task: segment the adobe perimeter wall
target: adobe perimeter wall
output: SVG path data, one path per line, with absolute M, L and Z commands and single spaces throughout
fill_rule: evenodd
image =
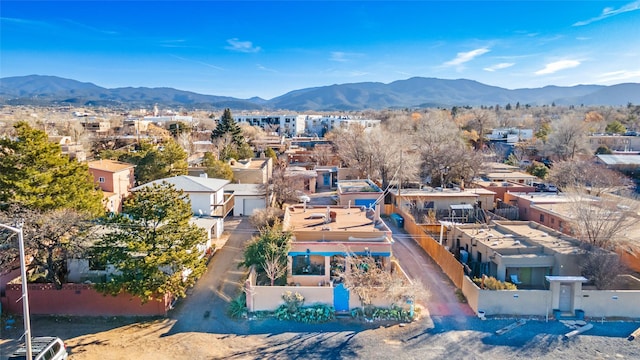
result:
M 159 301 L 153 300 L 143 304 L 140 299 L 129 294 L 120 294 L 116 296 L 104 295 L 95 290 L 92 284 L 64 284 L 62 289 L 56 289 L 53 284 L 29 284 L 27 289 L 31 314 L 52 315 L 95 316 L 166 316 L 171 300 L 168 295 Z M 3 312 L 22 314 L 22 303 L 20 299 L 22 295 L 21 284 L 8 284 L 5 291 L 6 296 L 3 300 Z

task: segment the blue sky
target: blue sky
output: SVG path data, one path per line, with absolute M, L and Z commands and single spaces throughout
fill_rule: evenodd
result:
M 640 81 L 640 1 L 373 1 L 179 1 L 96 1 L 44 2 L 3 0 L 0 4 L 0 77 L 36 74 L 61 76 L 106 87 L 169 87 L 206 94 L 246 98 L 257 96 L 269 99 L 297 89 L 327 85 L 371 81 L 387 83 L 417 76 L 450 79 L 464 78 L 511 89 L 550 85 L 609 84 Z

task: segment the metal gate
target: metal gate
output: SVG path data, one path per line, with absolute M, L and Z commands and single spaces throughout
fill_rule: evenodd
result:
M 334 309 L 337 311 L 349 311 L 349 290 L 345 288 L 343 284 L 339 284 L 334 287 Z

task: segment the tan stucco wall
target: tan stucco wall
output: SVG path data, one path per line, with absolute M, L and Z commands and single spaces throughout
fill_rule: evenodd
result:
M 469 305 L 476 313 L 480 310 L 484 311 L 486 315 L 543 315 L 551 312 L 551 292 L 547 290 L 504 290 L 500 291 L 490 290 L 480 290 L 468 277 L 464 277 L 462 290 L 467 300 Z
M 640 291 L 604 290 L 583 290 L 581 300 L 581 309 L 585 311 L 585 316 L 590 317 L 615 317 L 640 318 Z
M 287 291 L 297 292 L 305 297 L 304 306 L 313 305 L 319 303 L 333 306 L 333 287 L 289 286 L 253 286 L 247 295 L 253 297 L 253 307 L 248 310 L 255 311 L 274 310 L 285 302 L 282 299 L 282 294 Z

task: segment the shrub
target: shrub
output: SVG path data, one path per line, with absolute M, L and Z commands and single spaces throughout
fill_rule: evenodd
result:
M 274 313 L 275 318 L 279 320 L 289 321 L 289 320 L 306 323 L 320 323 L 332 320 L 335 316 L 335 311 L 333 307 L 321 304 L 308 307 L 298 307 L 295 312 L 290 312 L 286 304 L 282 304 Z
M 481 278 L 474 278 L 473 281 L 477 285 L 482 289 L 491 290 L 517 290 L 517 286 L 514 284 L 508 282 L 504 282 L 499 280 L 494 277 L 485 277 L 484 282 L 484 287 Z
M 242 293 L 230 302 L 228 310 L 228 314 L 231 318 L 238 319 L 247 316 L 246 299 L 246 294 Z
M 285 302 L 284 306 L 287 310 L 287 311 L 291 313 L 295 313 L 300 308 L 301 308 L 304 302 L 304 296 L 297 292 L 293 293 L 291 291 L 287 291 L 282 294 L 282 298 Z
M 269 208 L 257 210 L 249 217 L 249 222 L 254 226 L 259 229 L 266 227 L 272 227 L 276 223 L 277 219 L 282 219 L 284 212 L 283 210 L 277 208 L 269 207 Z
M 358 308 L 351 310 L 351 316 L 354 318 L 360 318 L 369 317 L 373 320 L 384 320 L 403 321 L 407 322 L 413 320 L 414 316 L 413 317 L 409 309 L 405 309 L 396 305 L 392 305 L 392 306 L 388 308 L 376 307 L 371 307 L 366 309 Z

